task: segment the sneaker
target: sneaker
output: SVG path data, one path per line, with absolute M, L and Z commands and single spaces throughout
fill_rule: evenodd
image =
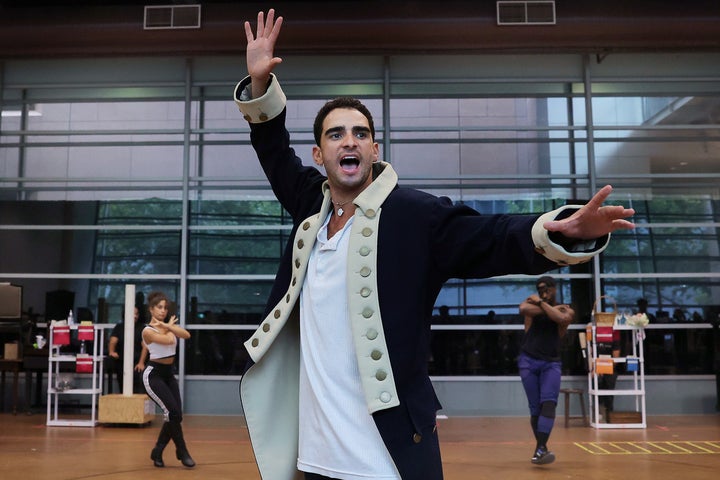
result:
M 531 459 L 532 464 L 542 465 L 549 464 L 554 462 L 555 458 L 554 454 L 550 451 L 548 451 L 546 447 L 539 447 L 535 452 L 533 457 Z

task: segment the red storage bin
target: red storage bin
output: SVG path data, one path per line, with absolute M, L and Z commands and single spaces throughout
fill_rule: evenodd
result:
M 604 326 L 602 327 L 598 326 L 596 329 L 596 339 L 597 343 L 607 343 L 609 344 L 613 342 L 614 335 L 614 331 L 613 327 Z
M 70 345 L 70 327 L 61 325 L 59 326 L 52 326 L 52 342 L 54 346 Z
M 82 354 L 78 354 L 76 358 L 76 373 L 93 373 L 93 359 L 90 355 Z
M 91 341 L 94 340 L 94 327 L 92 324 L 88 325 L 82 325 L 82 324 L 78 326 L 78 340 L 87 340 Z

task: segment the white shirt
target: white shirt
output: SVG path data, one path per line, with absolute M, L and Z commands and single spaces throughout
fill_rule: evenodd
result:
M 150 360 L 160 359 L 174 356 L 176 354 L 177 338 L 173 336 L 174 340 L 172 344 L 162 344 L 154 342 L 148 344 L 143 341 L 148 349 L 149 355 Z M 158 329 L 146 324 L 145 328 L 150 329 L 158 333 L 163 333 Z
M 300 298 L 300 316 L 301 350 L 299 410 L 299 445 L 298 470 L 345 480 L 400 480 L 399 475 L 378 431 L 372 416 L 368 411 L 361 385 L 350 324 L 347 300 L 347 260 L 349 236 L 354 217 L 348 220 L 343 229 L 327 240 L 327 220 L 319 232 L 310 259 Z

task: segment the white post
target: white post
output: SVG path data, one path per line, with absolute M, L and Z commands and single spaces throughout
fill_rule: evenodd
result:
M 135 285 L 127 284 L 125 288 L 124 328 L 123 367 L 123 387 L 122 392 L 124 396 L 131 396 L 133 392 L 134 358 L 134 337 L 135 321 L 134 317 L 135 301 Z

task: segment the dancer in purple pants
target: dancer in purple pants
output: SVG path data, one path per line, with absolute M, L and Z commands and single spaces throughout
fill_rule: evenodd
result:
M 558 305 L 556 301 L 556 282 L 552 277 L 542 276 L 536 282 L 537 294 L 533 294 L 520 304 L 519 310 L 524 319 L 525 332 L 518 361 L 519 372 L 528 400 L 531 418 L 531 425 L 537 443 L 531 462 L 535 464 L 549 464 L 555 460 L 555 456 L 546 446 L 554 424 L 556 408 L 561 381 L 560 338 L 566 333 L 568 325 L 573 321 L 575 313 L 569 305 Z

